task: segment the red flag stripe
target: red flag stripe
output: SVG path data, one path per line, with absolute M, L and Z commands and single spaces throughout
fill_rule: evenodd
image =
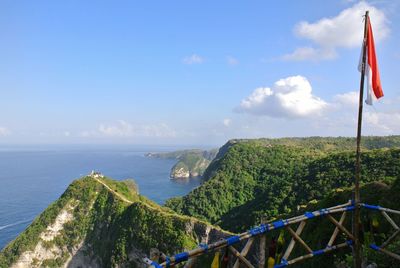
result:
M 371 69 L 372 73 L 371 75 L 372 75 L 371 79 L 373 92 L 376 98 L 378 99 L 384 96 L 381 84 L 379 72 L 377 59 L 375 49 L 374 39 L 371 24 L 369 20 L 368 19 L 368 23 L 367 44 L 367 56 L 368 64 Z

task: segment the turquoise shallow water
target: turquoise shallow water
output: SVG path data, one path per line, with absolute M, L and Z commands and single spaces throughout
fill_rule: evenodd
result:
M 140 148 L 114 148 L 110 147 L 104 148 L 91 147 L 81 147 L 70 148 L 61 147 L 41 148 L 32 148 L 16 147 L 0 148 L 0 249 L 13 239 L 30 224 L 32 220 L 52 202 L 56 200 L 64 191 L 71 181 L 84 175 L 89 174 L 91 170 L 99 171 L 105 175 L 118 180 L 134 178 L 139 187 L 140 193 L 160 204 L 171 197 L 184 195 L 200 184 L 200 180 L 180 181 L 169 180 L 169 172 L 175 161 L 163 159 L 153 159 L 144 157 L 145 153 L 150 152 L 171 151 L 179 148 L 158 147 Z

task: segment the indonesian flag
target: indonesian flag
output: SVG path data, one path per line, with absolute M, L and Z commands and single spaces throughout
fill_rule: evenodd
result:
M 366 104 L 372 105 L 373 101 L 380 98 L 384 96 L 382 89 L 378 67 L 377 59 L 375 49 L 373 34 L 371 24 L 369 19 L 368 19 L 366 43 L 363 45 L 366 45 L 366 62 L 365 71 L 367 79 L 367 93 Z M 358 69 L 361 73 L 362 70 L 362 51 L 361 53 L 360 61 Z

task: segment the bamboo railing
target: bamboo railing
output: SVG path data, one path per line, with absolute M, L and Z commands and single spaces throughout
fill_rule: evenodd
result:
M 342 248 L 351 247 L 354 241 L 354 236 L 345 226 L 345 222 L 348 212 L 355 209 L 354 203 L 350 201 L 344 204 L 311 212 L 306 212 L 302 215 L 283 220 L 279 220 L 266 224 L 262 224 L 246 232 L 225 238 L 213 243 L 206 245 L 201 245 L 197 248 L 189 251 L 180 253 L 173 256 L 161 256 L 162 263 L 146 258 L 144 260 L 150 267 L 159 268 L 170 267 L 183 262 L 187 261 L 186 267 L 192 267 L 195 259 L 200 256 L 226 247 L 236 259 L 232 267 L 237 268 L 241 265 L 248 268 L 259 267 L 265 267 L 265 259 L 261 258 L 261 261 L 255 267 L 246 256 L 254 242 L 255 237 L 260 237 L 260 243 L 263 243 L 265 249 L 265 235 L 274 230 L 282 229 L 290 235 L 291 239 L 282 256 L 278 263 L 273 266 L 276 268 L 281 268 L 316 256 L 325 254 Z M 333 225 L 334 229 L 326 246 L 321 249 L 313 249 L 300 237 L 306 225 L 307 221 L 325 216 Z M 394 258 L 400 261 L 400 255 L 389 251 L 386 249 L 400 233 L 400 228 L 389 215 L 391 213 L 400 215 L 400 211 L 361 203 L 360 208 L 380 211 L 383 216 L 396 231 L 380 246 L 374 244 L 368 245 L 372 249 L 378 251 Z M 292 253 L 296 245 L 300 245 L 307 254 L 291 258 Z M 334 244 L 340 234 L 344 237 L 344 242 Z M 233 246 L 242 243 L 246 242 L 240 251 Z M 341 214 L 338 221 L 334 216 L 335 214 Z M 297 225 L 296 230 L 292 229 Z

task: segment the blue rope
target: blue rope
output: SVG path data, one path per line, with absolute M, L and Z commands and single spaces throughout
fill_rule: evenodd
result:
M 226 241 L 228 246 L 229 246 L 236 243 L 240 241 L 240 237 L 238 236 L 232 236 L 226 239 Z
M 203 248 L 205 253 L 207 253 L 209 248 L 208 249 L 208 245 L 203 243 L 199 244 L 199 247 Z
M 362 206 L 368 209 L 375 210 L 381 210 L 382 207 L 378 205 L 373 205 L 363 204 Z
M 166 268 L 169 268 L 170 266 L 170 258 L 168 257 L 166 257 Z
M 277 229 L 278 229 L 284 226 L 285 226 L 285 224 L 284 220 L 279 220 L 272 223 L 272 224 L 276 230 Z
M 158 262 L 152 261 L 151 264 L 151 266 L 153 266 L 157 268 L 162 268 L 162 266 L 157 263 Z
M 324 208 L 317 211 L 321 214 L 319 215 L 324 215 L 329 213 L 330 212 L 326 209 Z
M 380 247 L 375 244 L 370 244 L 369 247 L 374 250 L 379 251 L 380 249 Z
M 309 219 L 313 218 L 316 216 L 311 212 L 305 212 L 304 215 Z
M 312 252 L 314 256 L 321 255 L 325 253 L 324 249 L 319 249 L 321 250 L 316 250 Z
M 180 263 L 180 262 L 188 260 L 189 256 L 189 253 L 187 252 L 183 252 L 178 254 L 177 253 L 174 257 L 175 259 L 175 263 Z
M 282 268 L 288 266 L 288 264 L 287 260 L 282 258 L 281 263 L 273 266 L 275 267 L 273 268 Z
M 264 224 L 261 225 L 250 230 L 247 232 L 253 236 L 263 233 L 268 231 L 269 229 L 268 225 Z

